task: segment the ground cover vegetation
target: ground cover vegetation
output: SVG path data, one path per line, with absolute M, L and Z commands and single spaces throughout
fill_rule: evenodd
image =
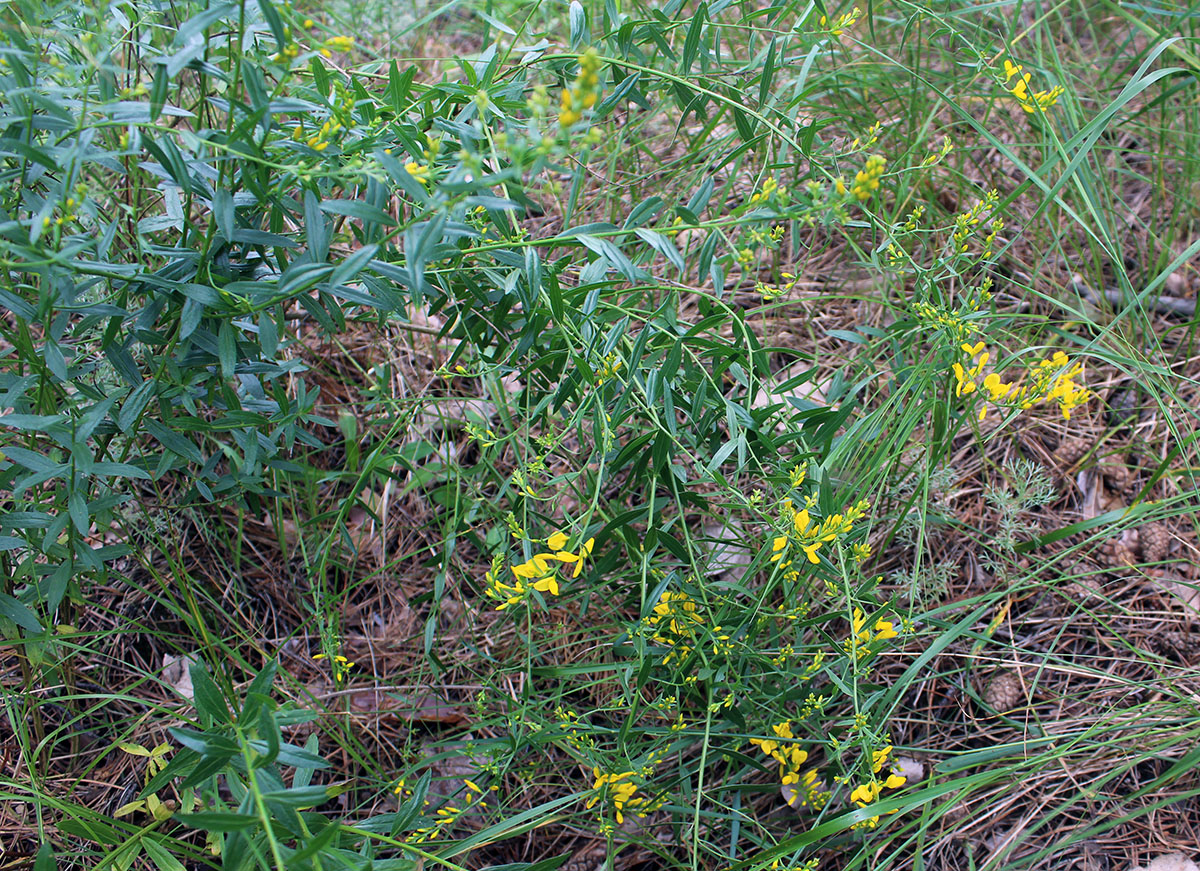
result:
M 361 2 L 6 0 L 0 8 L 0 752 L 0 868 L 309 869 L 1119 869 L 1199 842 L 1200 794 L 1196 477 L 1200 8 L 1184 4 L 884 2 L 849 8 L 815 2 Z

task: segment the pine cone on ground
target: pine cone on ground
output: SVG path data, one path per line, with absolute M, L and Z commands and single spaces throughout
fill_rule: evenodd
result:
M 564 866 L 564 871 L 596 871 L 604 864 L 605 852 L 604 845 L 586 848 L 575 853 Z
M 1053 452 L 1052 457 L 1059 472 L 1065 474 L 1066 470 L 1085 456 L 1094 443 L 1090 440 L 1074 436 L 1064 438 Z
M 1154 563 L 1162 562 L 1167 556 L 1171 537 L 1164 523 L 1156 522 L 1141 527 L 1139 531 L 1139 539 L 1142 556 L 1145 562 Z
M 1125 462 L 1118 459 L 1103 464 L 1100 469 L 1109 488 L 1115 492 L 1125 494 L 1129 492 L 1134 481 L 1134 474 Z
M 1025 701 L 1025 693 L 1019 677 L 1014 671 L 1004 670 L 996 673 L 989 683 L 984 694 L 984 702 L 996 713 L 1003 713 L 1011 711 L 1021 706 Z
M 1119 539 L 1115 539 L 1105 543 L 1100 550 L 1100 556 L 1104 565 L 1110 569 L 1115 568 L 1131 567 L 1137 561 L 1134 553 L 1128 545 Z
M 1059 589 L 1062 595 L 1076 602 L 1084 602 L 1093 597 L 1099 597 L 1103 595 L 1103 585 L 1097 571 L 1090 565 L 1080 560 L 1076 560 L 1068 564 L 1063 570 L 1063 576 L 1071 579 Z

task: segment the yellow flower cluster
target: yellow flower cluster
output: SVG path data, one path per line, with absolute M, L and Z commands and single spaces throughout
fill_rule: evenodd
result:
M 807 474 L 807 462 L 794 466 L 789 472 L 789 486 L 793 488 L 798 488 L 803 485 Z M 784 273 L 785 276 L 790 277 L 787 273 Z
M 1065 419 L 1069 419 L 1071 412 L 1092 397 L 1090 391 L 1076 381 L 1084 369 L 1081 363 L 1072 364 L 1065 352 L 1057 351 L 1049 358 L 1041 361 L 1028 371 L 1029 383 L 1016 388 L 1012 382 L 1005 382 L 998 373 L 992 372 L 979 379 L 990 356 L 982 340 L 973 345 L 963 343 L 960 347 L 972 362 L 969 367 L 957 362 L 951 365 L 956 381 L 956 396 L 966 396 L 974 392 L 981 383 L 988 400 L 995 405 L 1001 403 L 1024 410 L 1041 403 L 1053 403 L 1058 405 Z M 979 419 L 983 420 L 988 412 L 986 403 L 980 411 Z
M 878 799 L 884 789 L 896 789 L 906 784 L 906 778 L 887 762 L 893 748 L 889 746 L 873 752 L 873 774 L 881 774 L 886 764 L 889 770 L 884 780 L 874 778 L 856 787 L 851 794 L 851 798 L 861 809 L 873 803 Z M 855 825 L 854 828 L 875 828 L 879 819 L 878 815 Z
M 824 695 L 819 695 L 810 692 L 802 702 L 799 713 L 801 718 L 807 718 L 822 714 L 831 697 Z M 801 680 L 805 679 L 802 675 Z
M 768 177 L 763 183 L 761 189 L 753 193 L 747 202 L 751 206 L 767 202 L 773 197 L 777 197 L 781 199 L 786 199 L 788 194 L 788 190 L 786 186 L 779 185 L 777 180 L 773 177 Z
M 781 864 L 781 860 L 777 859 L 772 862 L 771 871 L 817 871 L 819 864 L 819 859 L 815 858 L 811 858 L 800 865 L 789 868 Z
M 851 624 L 851 636 L 843 643 L 847 652 L 854 652 L 860 659 L 870 656 L 873 651 L 871 646 L 873 642 L 885 641 L 899 636 L 892 622 L 882 619 L 876 620 L 872 628 L 868 628 L 866 617 L 861 609 L 855 608 L 853 612 Z
M 483 804 L 489 792 L 499 791 L 496 785 L 490 786 L 486 791 L 469 779 L 463 779 L 464 791 L 461 795 L 462 807 L 449 803 L 437 809 L 432 825 L 424 826 L 414 829 L 405 839 L 406 843 L 417 844 L 426 842 L 443 836 L 443 832 L 451 827 L 468 811 Z M 395 793 L 409 792 L 402 779 Z
M 851 12 L 843 14 L 837 17 L 831 27 L 826 16 L 822 15 L 819 19 L 819 26 L 822 30 L 826 30 L 834 36 L 839 36 L 855 25 L 861 16 L 861 10 L 857 7 L 853 7 Z
M 685 593 L 680 592 L 664 591 L 660 596 L 660 600 L 654 607 L 649 619 L 650 623 L 675 636 L 691 635 L 693 624 L 704 622 L 698 613 L 698 604 Z M 664 640 L 657 635 L 654 640 Z
M 923 205 L 916 205 L 909 214 L 903 227 L 904 232 L 914 232 L 919 228 L 921 220 L 924 214 L 925 208 Z
M 941 145 L 939 150 L 928 155 L 921 163 L 921 167 L 929 167 L 943 160 L 954 148 L 954 144 L 948 135 L 944 135 Z
M 698 628 L 704 624 L 697 603 L 684 592 L 664 591 L 645 622 L 654 633 L 651 638 L 654 642 L 666 645 L 672 648 L 671 652 L 664 658 L 664 664 L 670 663 L 674 659 L 685 659 L 695 645 Z
M 594 107 L 599 97 L 599 69 L 601 64 L 599 55 L 594 48 L 588 48 L 579 58 L 580 70 L 571 88 L 563 90 L 560 102 L 559 124 L 564 129 L 569 128 L 582 119 L 583 112 Z
M 760 295 L 764 302 L 770 301 L 780 297 L 795 287 L 797 280 L 793 274 L 789 273 L 780 273 L 785 282 L 779 285 L 772 285 L 760 281 L 756 283 L 756 290 Z
M 865 132 L 864 137 L 857 137 L 851 142 L 850 151 L 864 150 L 873 146 L 880 139 L 881 126 L 881 122 L 876 121 L 869 126 Z
M 566 735 L 567 742 L 576 749 L 585 750 L 591 750 L 595 748 L 595 741 L 590 736 L 581 730 L 584 725 L 576 711 L 564 709 L 561 705 L 555 708 L 555 714 L 559 721 L 560 726 Z
M 332 52 L 348 52 L 354 46 L 354 38 L 347 36 L 335 36 L 328 39 L 320 52 L 323 57 L 328 58 L 332 57 Z
M 322 125 L 316 132 L 305 139 L 303 126 L 299 124 L 294 128 L 292 138 L 296 141 L 303 141 L 311 148 L 319 152 L 324 151 L 342 129 L 342 123 L 335 117 L 330 117 L 324 121 Z
M 993 189 L 988 191 L 980 201 L 967 211 L 955 216 L 955 229 L 953 233 L 953 244 L 955 252 L 964 253 L 968 250 L 967 242 L 975 226 L 979 224 L 982 215 L 995 209 L 999 202 L 999 192 Z M 986 244 L 990 245 L 999 229 L 1003 227 L 1003 221 L 996 220 L 991 223 L 991 234 Z
M 1074 380 L 1081 375 L 1083 368 L 1081 363 L 1072 364 L 1068 356 L 1061 351 L 1056 351 L 1051 357 L 1039 362 L 1030 372 L 1031 384 L 1018 391 L 1016 397 L 1022 408 L 1028 408 L 1038 402 L 1053 402 L 1060 406 L 1064 419 L 1069 419 L 1071 411 L 1091 398 L 1091 392 Z
M 420 162 L 411 160 L 405 163 L 405 171 L 411 176 L 423 184 L 429 184 L 431 180 L 431 169 L 437 159 L 441 146 L 440 138 L 427 133 L 426 138 L 427 145 L 423 150 L 425 162 Z M 388 147 L 384 152 L 390 155 L 393 150 Z
M 601 771 L 600 767 L 593 767 L 593 774 L 595 781 L 592 787 L 593 793 L 585 805 L 586 810 L 591 808 L 604 796 L 613 806 L 617 823 L 624 823 L 624 813 L 628 808 L 641 817 L 661 806 L 661 802 L 649 803 L 645 797 L 636 795 L 639 786 L 631 780 L 638 772 L 631 771 L 607 773 Z M 650 776 L 657 761 L 652 757 L 648 764 L 641 772 L 642 776 Z
M 332 657 L 332 670 L 335 682 L 339 685 L 344 682 L 351 669 L 355 667 L 356 663 L 343 655 L 336 655 Z M 325 654 L 316 654 L 312 657 L 314 661 L 319 661 L 327 658 Z
M 870 503 L 862 499 L 843 514 L 833 514 L 818 523 L 813 521 L 807 508 L 795 510 L 790 499 L 784 499 L 784 515 L 790 515 L 790 528 L 787 534 L 775 537 L 772 542 L 772 562 L 782 561 L 790 545 L 794 545 L 804 553 L 809 563 L 819 564 L 818 550 L 824 545 L 834 542 L 848 534 L 855 523 L 864 518 Z M 788 568 L 790 561 L 780 563 L 782 568 Z
M 577 578 L 582 571 L 584 560 L 590 555 L 594 545 L 594 537 L 582 544 L 577 553 L 565 550 L 569 538 L 560 531 L 554 533 L 546 542 L 551 551 L 538 553 L 525 562 L 511 568 L 515 581 L 510 585 L 500 580 L 501 557 L 494 558 L 492 568 L 485 574 L 485 594 L 500 603 L 495 610 L 502 610 L 526 600 L 531 590 L 558 596 L 560 591 L 557 573 L 558 564 L 573 565 L 572 578 Z
M 292 140 L 299 142 L 304 141 L 309 147 L 319 152 L 324 151 L 330 143 L 339 138 L 339 133 L 345 129 L 354 127 L 356 122 L 352 115 L 356 101 L 354 95 L 346 91 L 343 85 L 335 84 L 337 98 L 331 101 L 331 113 L 316 132 L 306 137 L 306 130 L 303 121 L 298 122 L 292 132 Z
M 414 161 L 409 161 L 405 163 L 405 171 L 411 176 L 421 183 L 428 183 L 430 180 L 430 169 L 427 165 Z
M 972 361 L 973 365 L 969 368 L 965 368 L 961 363 L 956 362 L 951 366 L 956 379 L 956 396 L 970 395 L 977 387 L 976 380 L 990 358 L 990 354 L 986 349 L 985 342 L 981 340 L 974 345 L 963 343 L 960 348 Z
M 789 643 L 781 646 L 777 655 L 771 658 L 771 664 L 778 668 L 782 668 L 787 665 L 790 657 L 794 655 L 795 649 L 793 645 Z
M 808 753 L 800 748 L 795 742 L 791 721 L 789 720 L 770 726 L 776 738 L 758 739 L 750 739 L 751 745 L 756 746 L 766 755 L 770 757 L 781 765 L 781 774 L 798 768 L 808 759 Z
M 614 378 L 624 363 L 615 352 L 609 352 L 603 359 L 600 371 L 596 373 L 596 386 L 599 386 Z
M 801 775 L 800 769 L 808 759 L 808 752 L 800 748 L 792 731 L 792 724 L 790 720 L 770 726 L 775 738 L 750 739 L 750 743 L 779 764 L 779 773 L 781 785 L 790 789 L 800 800 L 800 805 L 809 805 L 819 809 L 828 798 L 828 793 L 823 793 L 817 771 L 813 768 Z
M 880 180 L 884 173 L 886 165 L 886 158 L 876 153 L 868 157 L 863 169 L 856 174 L 855 179 L 850 188 L 851 195 L 861 202 L 867 201 L 880 186 Z
M 816 769 L 810 769 L 800 776 L 799 782 L 792 787 L 788 804 L 795 809 L 810 807 L 815 811 L 819 811 L 828 803 L 831 793 L 821 779 Z
M 43 218 L 42 224 L 44 229 L 48 229 L 52 226 L 61 226 L 75 220 L 79 207 L 83 204 L 88 188 L 82 183 L 77 183 L 74 188 L 75 196 L 68 196 L 63 202 L 61 212 L 58 216 L 53 218 L 48 215 Z
M 948 336 L 956 343 L 962 343 L 979 331 L 979 327 L 959 312 L 949 311 L 924 301 L 912 302 L 912 309 L 924 328 L 937 330 Z
M 1008 59 L 1004 59 L 1004 70 L 1006 87 L 1016 77 L 1017 81 L 1009 87 L 1009 91 L 1026 113 L 1043 112 L 1054 106 L 1065 90 L 1062 86 L 1056 86 L 1052 89 L 1039 91 L 1031 94 L 1029 90 L 1031 74 L 1023 72 L 1023 66 L 1014 64 Z

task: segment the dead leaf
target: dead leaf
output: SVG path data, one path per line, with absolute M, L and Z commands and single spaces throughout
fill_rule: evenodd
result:
M 1129 871 L 1200 871 L 1200 866 L 1180 852 L 1158 856 L 1145 867 L 1139 866 L 1131 867 Z
M 739 582 L 753 560 L 752 555 L 747 545 L 749 539 L 743 526 L 739 520 L 735 519 L 726 524 L 708 524 L 702 529 L 706 540 L 705 545 L 710 551 L 705 573 L 707 577 L 720 576 L 724 580 Z
M 898 769 L 898 773 L 906 778 L 906 784 L 911 786 L 924 780 L 925 772 L 925 767 L 923 763 L 913 758 L 904 756 L 897 756 L 894 760 L 894 768 Z
M 184 698 L 190 700 L 194 700 L 194 691 L 190 671 L 191 666 L 199 662 L 199 658 L 193 654 L 185 654 L 178 656 L 164 655 L 162 662 L 162 679 L 169 684 Z
M 1101 482 L 1101 476 L 1097 474 L 1095 470 L 1089 469 L 1078 472 L 1076 483 L 1083 496 L 1080 512 L 1082 520 L 1090 520 L 1102 514 L 1103 488 Z

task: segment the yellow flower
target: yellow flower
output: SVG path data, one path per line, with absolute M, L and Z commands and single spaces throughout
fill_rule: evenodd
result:
M 777 749 L 783 745 L 781 741 L 774 739 L 751 739 L 749 743 L 760 748 L 765 755 L 777 757 Z M 771 730 L 778 739 L 790 740 L 794 738 L 789 720 L 771 726 Z
M 551 571 L 547 560 L 556 558 L 552 553 L 538 553 L 524 563 L 512 568 L 513 574 L 519 578 L 533 579 L 542 577 Z
M 851 633 L 860 644 L 866 644 L 870 642 L 870 632 L 865 629 L 866 616 L 861 609 L 855 608 L 852 615 L 852 620 Z
M 799 796 L 799 805 L 803 807 L 810 804 L 815 810 L 820 810 L 829 799 L 830 793 L 823 788 L 816 769 L 809 769 L 800 779 L 801 788 Z
M 789 767 L 794 770 L 799 768 L 808 758 L 808 752 L 799 748 L 798 746 L 792 745 L 786 752 L 775 756 L 776 760 L 780 762 L 782 766 Z
M 574 564 L 574 568 L 571 577 L 576 578 L 581 574 L 584 561 L 590 555 L 594 545 L 594 538 L 589 538 L 581 547 L 578 554 L 574 554 L 566 551 L 560 551 L 553 556 L 560 561 L 567 564 Z
M 970 369 L 966 369 L 961 363 L 956 362 L 952 364 L 952 370 L 956 380 L 956 396 L 968 395 L 976 389 L 977 385 L 976 380 L 980 375 L 990 356 L 983 341 L 979 341 L 974 346 L 963 342 L 960 347 L 962 351 L 974 360 L 974 364 Z
M 773 539 L 772 546 L 772 550 L 773 554 L 771 558 L 772 562 L 778 561 L 783 557 L 783 552 L 787 546 L 788 540 L 786 536 L 778 536 Z
M 1029 88 L 1031 73 L 1023 73 L 1023 66 L 1013 64 L 1008 58 L 1003 61 L 1006 86 L 1016 77 L 1017 81 L 1010 85 L 1010 94 L 1027 114 L 1032 114 L 1038 111 L 1044 111 L 1056 105 L 1058 99 L 1066 90 L 1060 85 L 1048 90 L 1037 91 L 1031 95 Z
M 881 786 L 878 782 L 870 781 L 855 788 L 851 794 L 851 799 L 863 807 L 875 801 L 879 795 L 881 790 Z
M 555 596 L 559 596 L 559 586 L 555 576 L 552 574 L 537 581 L 532 585 L 532 589 L 542 592 L 548 592 Z
M 547 541 L 547 546 L 553 551 L 559 551 L 564 549 L 568 541 L 568 537 L 560 531 L 556 531 Z
M 994 402 L 1004 398 L 1012 390 L 1013 384 L 1003 382 L 999 374 L 993 372 L 987 375 L 984 379 L 984 387 L 989 393 L 990 397 Z
M 589 48 L 579 58 L 580 71 L 570 88 L 562 91 L 560 99 L 559 126 L 565 130 L 581 120 L 584 111 L 592 108 L 596 105 L 599 95 L 599 70 L 601 63 L 599 53 L 593 48 Z
M 405 169 L 408 173 L 419 181 L 424 182 L 428 182 L 430 178 L 430 170 L 428 166 L 412 161 L 405 163 Z
M 593 774 L 595 781 L 592 788 L 594 792 L 593 796 L 585 803 L 585 808 L 589 809 L 594 806 L 602 794 L 606 793 L 613 804 L 618 824 L 624 822 L 623 811 L 626 806 L 640 804 L 640 800 L 633 797 L 637 790 L 637 785 L 627 779 L 634 775 L 633 770 L 619 773 L 602 773 L 599 767 L 594 767 Z
M 874 623 L 874 636 L 871 629 L 867 628 L 867 618 L 861 609 L 855 608 L 852 615 L 850 636 L 844 643 L 844 647 L 848 651 L 858 647 L 857 656 L 864 658 L 872 654 L 872 650 L 867 647 L 873 642 L 883 641 L 897 637 L 899 633 L 895 630 L 893 622 L 880 619 Z
M 765 755 L 771 756 L 779 745 L 779 742 L 772 739 L 756 739 L 750 739 L 750 744 L 759 747 Z
M 868 158 L 862 170 L 857 173 L 850 190 L 851 194 L 861 202 L 865 202 L 880 185 L 880 180 L 885 171 L 886 159 L 880 155 L 876 154 Z
M 803 463 L 794 467 L 789 473 L 789 483 L 791 487 L 796 488 L 800 487 L 805 481 L 807 469 L 807 463 Z M 788 274 L 784 273 L 785 277 L 790 277 Z

